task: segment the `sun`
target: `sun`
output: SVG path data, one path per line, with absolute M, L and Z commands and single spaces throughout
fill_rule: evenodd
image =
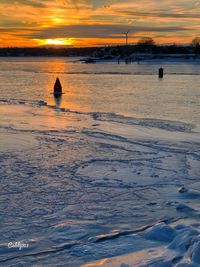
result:
M 45 44 L 54 45 L 65 45 L 66 43 L 67 42 L 63 39 L 47 39 L 45 42 Z
M 53 39 L 37 39 L 36 41 L 41 45 L 47 45 L 58 46 L 73 45 L 74 42 L 72 38 L 55 38 Z

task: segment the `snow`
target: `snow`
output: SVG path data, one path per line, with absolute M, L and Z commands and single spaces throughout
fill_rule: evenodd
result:
M 174 229 L 171 228 L 165 224 L 163 223 L 159 223 L 161 224 L 157 224 L 152 227 L 145 232 L 145 238 L 154 240 L 164 242 L 169 242 L 173 240 L 175 236 L 175 233 Z
M 198 127 L 187 123 L 165 120 L 130 118 L 108 113 L 82 113 L 54 107 L 43 102 L 20 100 L 2 100 L 0 106 L 0 138 L 4 141 L 0 143 L 0 175 L 1 179 L 0 214 L 2 218 L 0 232 L 1 237 L 0 256 L 0 265 L 4 266 L 22 264 L 26 266 L 40 266 L 61 264 L 66 263 L 70 266 L 101 266 L 105 267 L 150 266 L 200 266 L 200 226 L 199 222 L 200 210 L 200 186 L 199 182 L 200 164 L 200 137 Z M 28 243 L 29 247 L 21 250 L 8 248 L 7 243 L 21 241 Z
M 168 243 L 168 246 L 159 246 L 155 248 L 147 249 L 142 251 L 129 254 L 108 259 L 102 264 L 98 264 L 101 262 L 94 262 L 90 264 L 83 265 L 84 267 L 89 266 L 94 267 L 99 265 L 104 267 L 107 266 L 109 267 L 114 266 L 139 266 L 144 267 L 155 266 L 195 266 L 199 266 L 200 262 L 200 240 L 199 242 L 200 234 L 200 229 L 194 229 L 193 227 L 183 226 L 170 227 L 163 223 L 155 225 L 146 231 L 143 235 L 146 239 L 151 238 L 161 242 Z

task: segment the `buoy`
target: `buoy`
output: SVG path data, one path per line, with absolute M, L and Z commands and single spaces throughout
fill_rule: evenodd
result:
M 61 96 L 62 94 L 62 88 L 59 78 L 57 78 L 55 83 L 54 86 L 54 96 Z
M 164 72 L 163 68 L 159 68 L 159 70 L 158 74 L 159 78 L 163 78 Z

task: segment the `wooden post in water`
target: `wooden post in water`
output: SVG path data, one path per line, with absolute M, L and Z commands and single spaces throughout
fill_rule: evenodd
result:
M 61 96 L 62 94 L 62 88 L 59 78 L 57 78 L 55 83 L 54 86 L 54 96 L 56 97 L 57 96 Z
M 164 74 L 164 72 L 163 68 L 159 68 L 158 74 L 159 78 L 163 78 Z

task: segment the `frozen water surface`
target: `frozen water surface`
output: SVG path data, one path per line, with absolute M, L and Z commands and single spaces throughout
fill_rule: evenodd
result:
M 200 214 L 200 184 L 199 180 L 200 166 L 199 103 L 198 78 L 195 74 L 194 87 L 189 86 L 189 82 L 192 77 L 187 73 L 195 66 L 185 64 L 182 68 L 187 72 L 185 76 L 172 74 L 167 77 L 173 88 L 169 88 L 165 80 L 161 84 L 154 75 L 127 75 L 127 77 L 119 77 L 125 89 L 123 102 L 131 88 L 129 77 L 144 88 L 133 90 L 135 101 L 128 109 L 119 105 L 119 113 L 115 108 L 116 103 L 105 102 L 106 90 L 111 89 L 114 99 L 119 92 L 114 93 L 111 80 L 119 79 L 118 74 L 107 74 L 97 75 L 77 74 L 79 86 L 74 93 L 74 97 L 84 92 L 78 105 L 78 100 L 73 102 L 71 97 L 73 85 L 69 82 L 77 77 L 63 74 L 63 81 L 67 80 L 70 85 L 60 104 L 52 102 L 50 92 L 50 82 L 46 87 L 41 84 L 48 76 L 50 81 L 58 74 L 50 68 L 51 74 L 47 73 L 49 59 L 24 61 L 26 60 L 12 60 L 1 65 L 0 144 L 0 175 L 1 179 L 0 210 L 1 219 L 0 236 L 0 266 L 101 266 L 105 267 L 152 266 L 200 266 L 200 226 L 199 222 Z M 173 110 L 166 106 L 166 114 L 162 108 L 160 114 L 151 106 L 155 87 L 159 88 L 158 82 L 163 90 L 158 93 L 158 99 L 164 99 L 167 89 L 174 93 Z M 73 64 L 54 59 L 58 69 L 71 67 L 70 72 L 81 72 L 80 68 L 94 68 L 93 72 L 100 69 L 102 65 L 95 67 L 82 65 L 74 66 Z M 92 99 L 92 92 L 99 89 L 99 82 L 96 86 L 97 79 L 103 79 L 103 91 L 98 92 L 100 99 L 94 94 L 93 105 L 89 105 L 88 99 Z M 140 103 L 142 97 L 149 106 L 149 116 L 134 104 Z M 21 242 L 29 246 L 21 249 L 7 246 L 11 242 Z M 144 80 L 151 76 L 149 84 L 149 98 L 144 98 L 146 88 Z M 117 72 L 116 67 L 127 72 L 131 71 L 115 65 L 106 66 L 111 72 Z M 174 73 L 175 66 L 165 66 Z M 177 75 L 183 81 L 181 90 Z M 147 64 L 153 70 L 158 66 Z M 12 81 L 11 74 L 15 75 L 16 82 Z M 147 71 L 147 65 L 142 68 L 143 72 Z M 124 68 L 137 68 L 133 65 Z M 43 92 L 47 86 L 49 91 Z M 179 114 L 182 109 L 185 114 Z M 4 90 L 6 83 L 8 90 Z M 7 72 L 11 68 L 11 73 Z

